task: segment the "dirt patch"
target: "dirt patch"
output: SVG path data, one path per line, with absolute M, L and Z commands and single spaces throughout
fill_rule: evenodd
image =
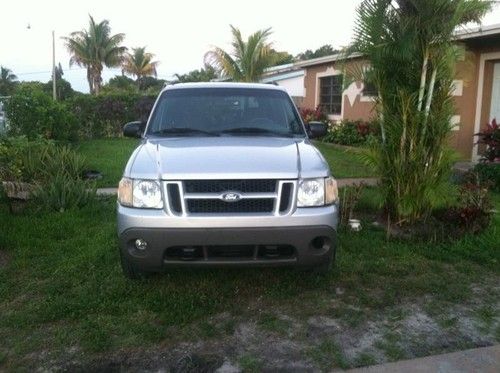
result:
M 10 256 L 9 255 L 4 249 L 0 248 L 0 269 L 2 269 L 6 268 L 10 260 Z
M 472 294 L 464 304 L 452 304 L 441 302 L 430 296 L 412 299 L 403 299 L 395 305 L 379 309 L 372 309 L 354 306 L 335 289 L 319 304 L 314 303 L 314 298 L 302 298 L 299 306 L 288 304 L 265 304 L 258 300 L 253 300 L 238 314 L 223 312 L 182 329 L 175 328 L 168 332 L 161 344 L 87 356 L 79 348 L 69 347 L 66 352 L 41 354 L 30 359 L 32 366 L 49 371 L 80 372 L 131 372 L 135 371 L 154 372 L 222 372 L 259 371 L 314 372 L 363 366 L 497 344 L 500 340 L 500 309 L 498 277 L 479 285 L 472 285 Z M 202 325 L 211 333 L 202 334 Z

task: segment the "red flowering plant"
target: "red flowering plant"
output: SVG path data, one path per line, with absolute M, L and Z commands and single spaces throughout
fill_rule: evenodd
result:
M 328 118 L 326 114 L 319 105 L 316 109 L 302 108 L 299 109 L 300 114 L 304 122 L 307 123 L 314 121 L 316 121 L 323 122 L 328 124 Z
M 486 150 L 483 156 L 483 160 L 489 162 L 500 162 L 500 127 L 497 123 L 496 119 L 493 119 L 487 126 L 485 130 L 475 135 L 479 137 L 478 144 L 486 144 Z

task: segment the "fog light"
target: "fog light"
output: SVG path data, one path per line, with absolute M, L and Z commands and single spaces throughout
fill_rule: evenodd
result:
M 145 240 L 139 238 L 135 240 L 135 245 L 136 249 L 141 250 L 141 251 L 146 250 L 148 244 L 147 243 Z

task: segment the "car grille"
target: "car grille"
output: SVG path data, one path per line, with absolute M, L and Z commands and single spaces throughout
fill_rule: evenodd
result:
M 271 193 L 276 191 L 276 180 L 260 179 L 255 180 L 251 179 L 249 180 L 194 180 L 184 181 L 185 193 L 222 193 L 228 191 L 236 191 L 242 193 L 262 193 L 266 192 Z
M 272 213 L 274 206 L 274 199 L 245 199 L 235 202 L 230 203 L 215 199 L 193 199 L 188 201 L 187 205 L 189 212 L 194 213 L 260 213 L 258 212 L 267 213 Z
M 243 180 L 197 180 L 175 181 L 165 181 L 165 195 L 167 199 L 167 209 L 169 213 L 174 215 L 239 214 L 285 215 L 290 212 L 293 206 L 296 181 L 288 180 L 258 179 L 247 179 Z M 237 200 L 225 200 L 224 196 L 229 193 L 236 194 Z

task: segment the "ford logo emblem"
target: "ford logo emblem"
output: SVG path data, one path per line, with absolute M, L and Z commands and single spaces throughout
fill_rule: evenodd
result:
M 226 202 L 236 202 L 240 200 L 242 198 L 240 194 L 235 192 L 227 192 L 222 195 L 222 200 Z

